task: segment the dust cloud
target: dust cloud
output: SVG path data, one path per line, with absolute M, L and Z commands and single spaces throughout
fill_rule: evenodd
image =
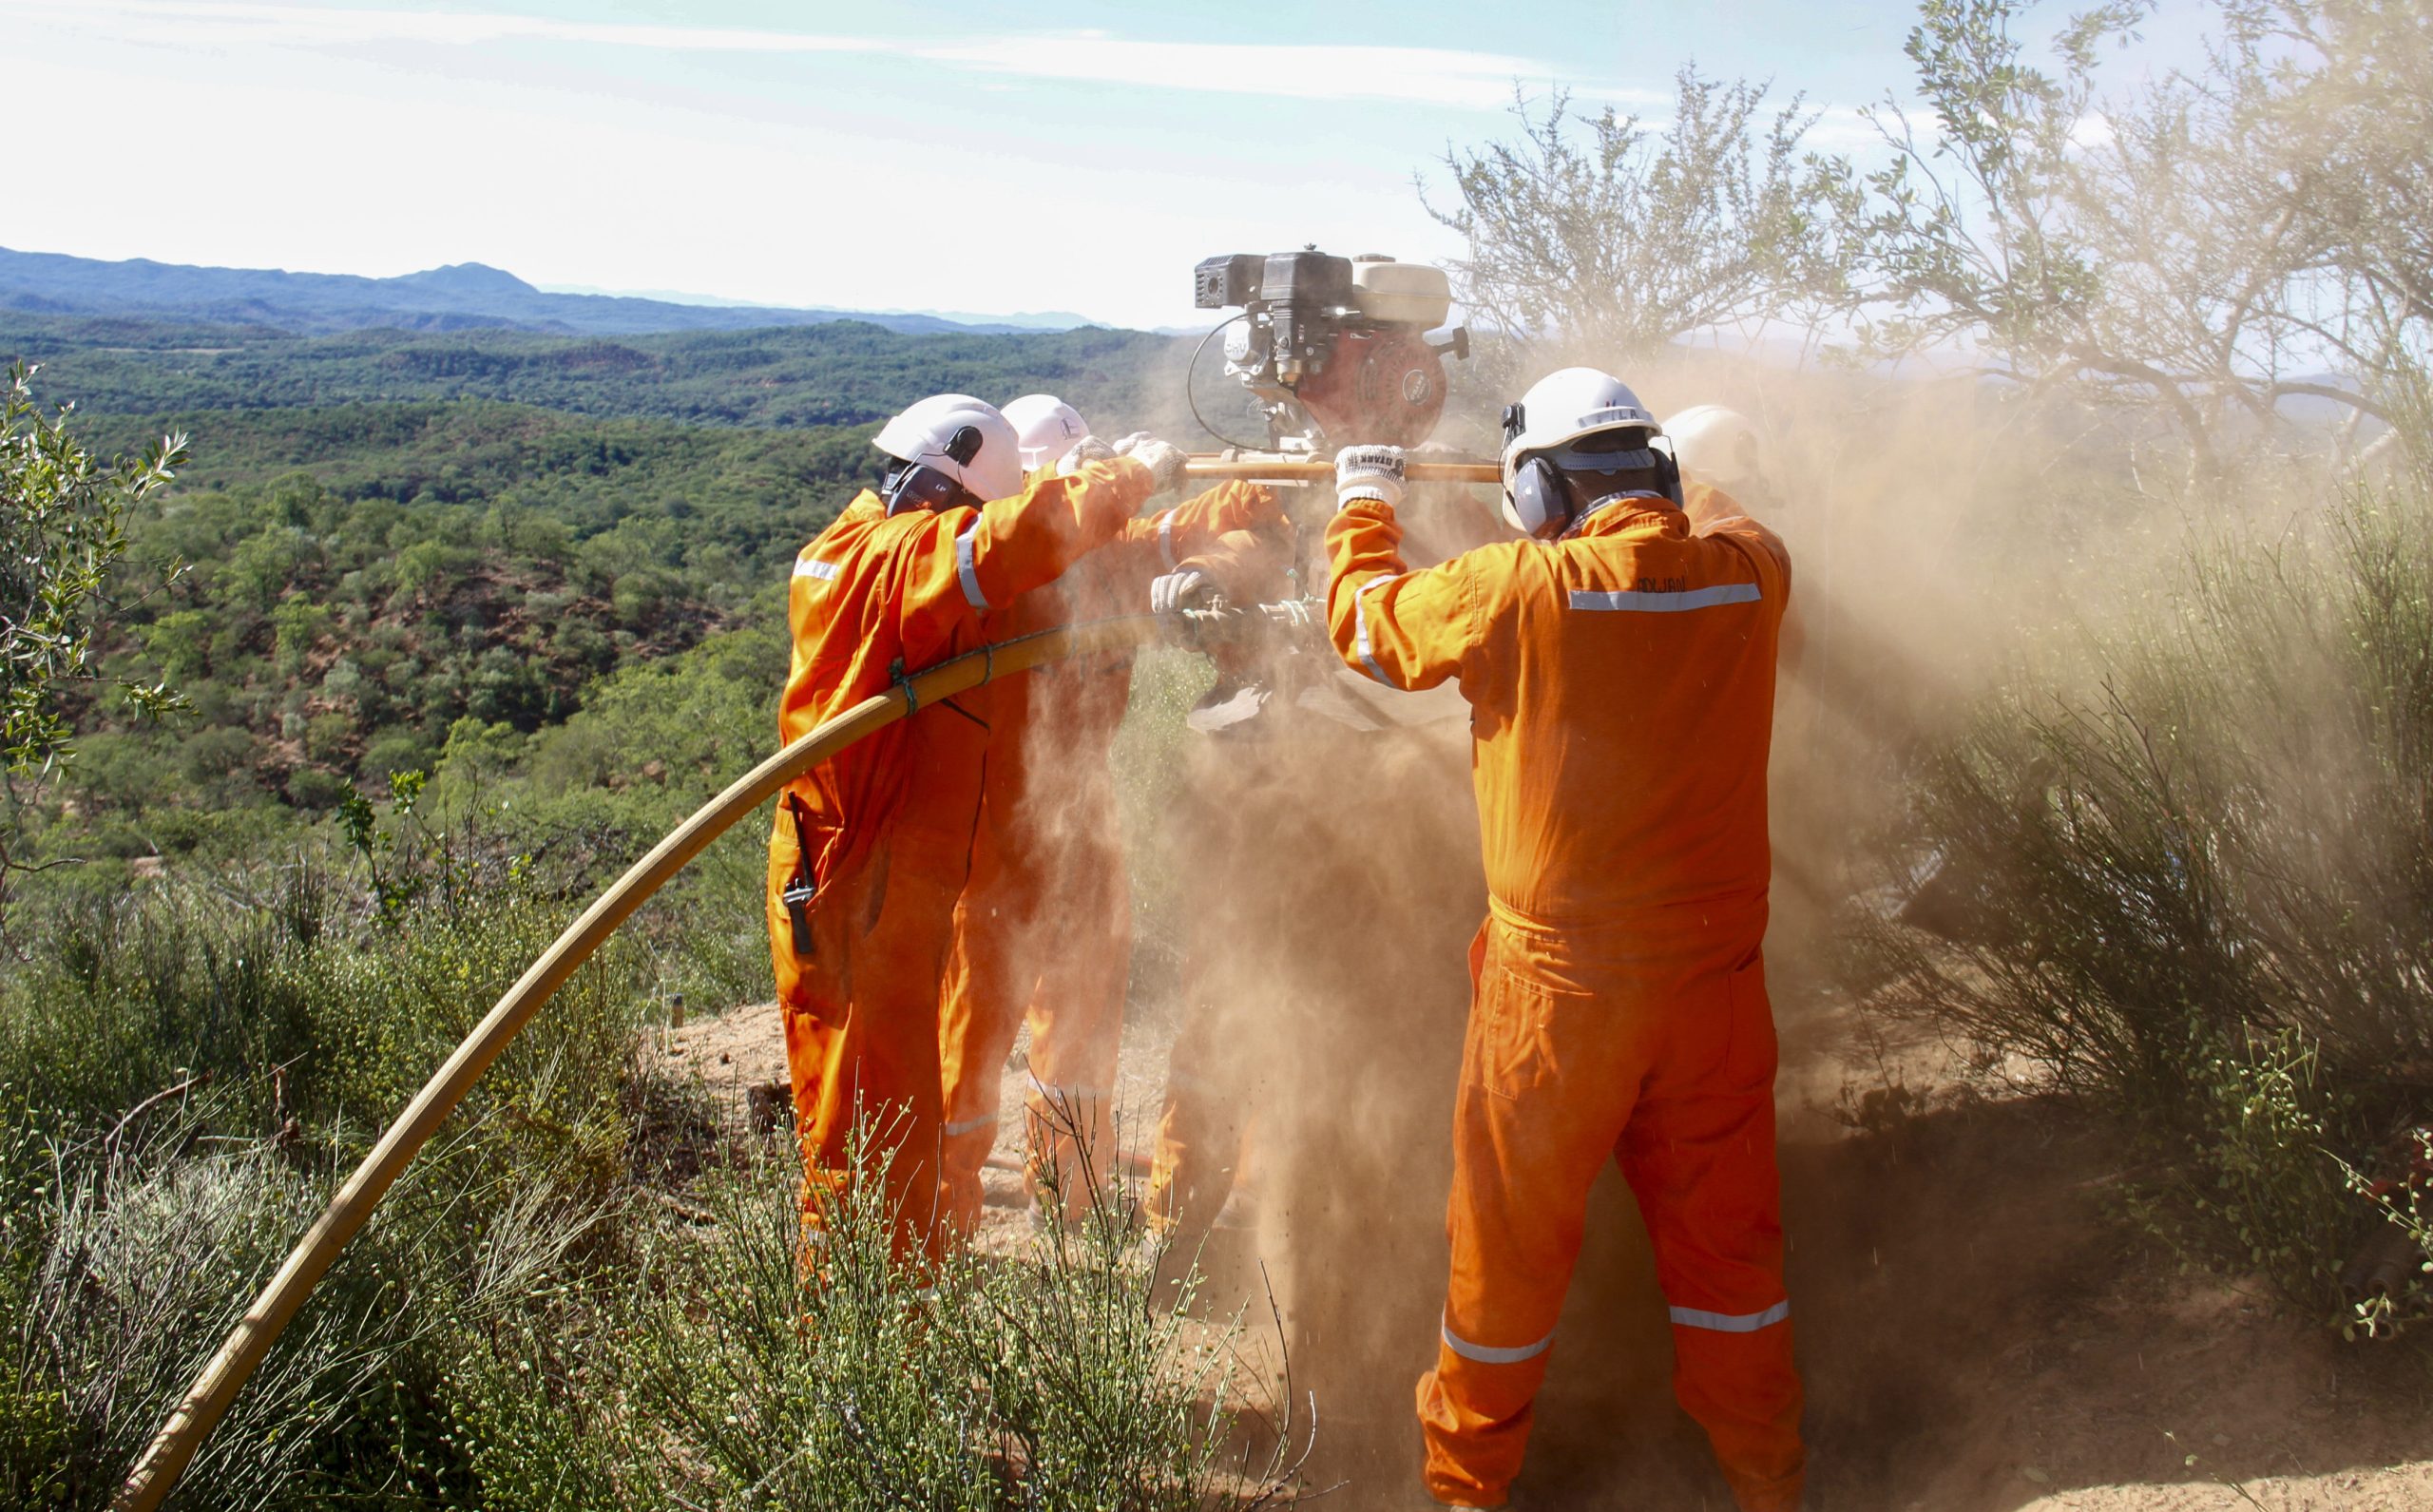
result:
M 1172 1040 L 1169 1146 L 1188 1158 L 1172 1199 L 1215 1313 L 1278 1305 L 1294 1390 L 1315 1392 L 1319 1420 L 1309 1479 L 1346 1507 L 1408 1505 L 1417 1494 L 1413 1381 L 1433 1362 L 1445 1273 L 1450 1118 L 1468 1001 L 1467 949 L 1486 908 L 1469 776 L 1468 710 L 1454 691 L 1396 695 L 1349 672 L 1324 645 L 1197 656 L 1144 656 L 1118 766 L 1139 922 L 1126 1053 Z M 1983 1182 L 1956 1204 L 1915 1168 L 1890 1172 L 1852 1153 L 1835 1101 L 1875 1042 L 1836 986 L 1837 918 L 1871 883 L 1860 839 L 1887 817 L 1898 765 L 2049 627 L 2093 616 L 2147 541 L 2174 535 L 2176 506 L 2123 489 L 2067 419 L 1977 380 L 1785 370 L 1705 352 L 1624 374 L 1659 415 L 1712 402 L 1749 413 L 1767 439 L 1769 488 L 1742 503 L 1787 538 L 1795 566 L 1772 745 L 1771 818 L 1776 858 L 1767 960 L 1785 1052 L 1779 1089 L 1791 1281 L 1822 1479 L 1870 1506 L 1918 1476 L 1888 1458 L 1921 1432 L 1938 1391 L 1959 1389 L 1944 1342 L 1987 1303 L 1985 1267 L 1937 1261 L 1993 1237 L 2021 1262 L 2063 1264 L 2089 1241 L 2018 1219 Z M 1646 1243 L 1626 1188 L 1610 1170 L 1597 1191 L 1523 1488 L 1551 1506 L 1728 1505 L 1700 1438 L 1669 1400 L 1670 1337 Z M 1404 511 L 1407 560 L 1420 566 L 1507 534 L 1488 488 L 1414 488 Z M 1293 561 L 1256 564 L 1227 589 L 1238 601 L 1322 591 L 1329 489 L 1307 488 L 1289 503 L 1301 543 Z M 1476 394 L 1438 435 L 1489 456 L 1498 394 Z M 1046 830 L 1106 812 L 1095 801 L 1062 814 L 1056 787 L 1037 784 L 1028 823 Z M 1128 1105 L 1120 1123 L 1127 1146 L 1153 1143 L 1161 1108 Z M 1052 774 L 1059 732 L 1043 721 L 1026 763 Z

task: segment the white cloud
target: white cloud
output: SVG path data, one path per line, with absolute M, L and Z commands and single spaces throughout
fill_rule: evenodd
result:
M 2099 111 L 2091 111 L 2075 121 L 2068 135 L 2072 145 L 2083 151 L 2094 152 L 2112 146 L 2117 140 L 2117 132 L 2109 119 Z
M 374 10 L 195 0 L 20 0 L 18 10 L 156 41 L 182 40 L 198 44 L 338 48 L 397 43 L 467 48 L 529 42 L 674 51 L 887 56 L 928 62 L 972 73 L 1224 93 L 1318 99 L 1384 100 L 1490 110 L 1509 103 L 1515 78 L 1563 83 L 1567 72 L 1539 60 L 1487 52 L 1411 47 L 1141 41 L 1088 31 L 985 38 L 949 44 L 829 33 L 574 21 L 500 13 Z

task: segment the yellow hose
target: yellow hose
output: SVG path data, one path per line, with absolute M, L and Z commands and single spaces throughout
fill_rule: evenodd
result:
M 420 1090 L 346 1181 L 188 1389 L 124 1482 L 112 1504 L 113 1512 L 148 1512 L 158 1507 L 284 1329 L 416 1153 L 510 1041 L 618 926 L 718 836 L 812 767 L 913 711 L 992 679 L 1067 657 L 1133 647 L 1156 637 L 1157 622 L 1141 615 L 1048 630 L 957 657 L 837 716 L 762 762 L 680 825 L 609 888 L 536 960 Z

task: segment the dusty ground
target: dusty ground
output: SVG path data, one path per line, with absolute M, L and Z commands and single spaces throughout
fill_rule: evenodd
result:
M 697 1018 L 665 1037 L 664 1048 L 672 1064 L 696 1070 L 734 1119 L 746 1121 L 754 1116 L 754 1088 L 774 1088 L 757 1099 L 766 1107 L 772 1098 L 782 1100 L 786 1073 L 778 1011 L 774 1003 L 741 1006 L 716 1017 Z M 1017 1044 L 1002 1083 L 998 1148 L 983 1177 L 987 1207 L 977 1245 L 990 1253 L 1010 1253 L 1027 1243 L 1032 1232 L 1020 1167 L 1021 1114 L 1027 1079 L 1024 1067 L 1026 1035 Z M 1120 1116 L 1116 1136 L 1131 1164 L 1139 1164 L 1148 1149 L 1173 1037 L 1171 1025 L 1151 1021 L 1129 1028 L 1118 1078 Z
M 1852 1010 L 1784 995 L 1783 1162 L 1795 1314 L 1810 1396 L 1814 1506 L 1826 1512 L 2107 1512 L 2257 1507 L 2298 1512 L 2433 1508 L 2433 1374 L 2414 1348 L 2356 1345 L 2275 1313 L 2259 1285 L 2179 1273 L 2174 1261 L 2106 1216 L 2120 1156 L 2102 1137 L 2030 1101 L 1955 1097 L 1953 1066 L 1932 1043 L 1873 1044 Z M 1302 1254 L 1272 1172 L 1257 1174 L 1261 1231 L 1215 1245 L 1209 1263 L 1236 1286 L 1263 1261 L 1283 1303 L 1296 1380 L 1319 1390 L 1320 1426 L 1310 1476 L 1340 1508 L 1416 1506 L 1409 1384 L 1432 1354 L 1434 1290 L 1441 1282 L 1441 1161 L 1431 1152 L 1387 1198 L 1409 1218 L 1370 1228 L 1351 1253 Z M 1699 1436 L 1668 1400 L 1668 1336 L 1628 1194 L 1610 1178 L 1600 1190 L 1518 1505 L 1523 1508 L 1727 1508 Z M 774 1009 L 762 1005 L 695 1023 L 674 1035 L 671 1049 L 729 1097 L 783 1073 Z M 1019 1246 L 1027 1233 L 1014 1157 L 1022 1073 L 1008 1068 L 987 1246 Z M 1154 1023 L 1136 1027 L 1123 1057 L 1127 1142 L 1149 1131 L 1171 1033 Z M 1869 1130 L 1845 1117 L 1868 1091 L 1879 1092 Z

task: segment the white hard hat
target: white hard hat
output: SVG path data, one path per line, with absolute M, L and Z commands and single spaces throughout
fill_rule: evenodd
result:
M 1765 457 L 1761 439 L 1753 423 L 1740 412 L 1719 405 L 1698 405 L 1676 414 L 1665 428 L 1685 472 L 1734 494 L 1760 489 L 1766 482 Z
M 1002 415 L 1016 430 L 1023 467 L 1027 473 L 1062 459 L 1077 443 L 1090 435 L 1089 427 L 1072 407 L 1053 395 L 1035 393 L 1018 397 L 1003 407 Z
M 1505 410 L 1502 470 L 1504 488 L 1503 507 L 1506 519 L 1524 533 L 1541 537 L 1561 527 L 1568 506 L 1560 493 L 1521 473 L 1522 465 L 1533 454 L 1560 450 L 1590 436 L 1611 431 L 1635 431 L 1647 439 L 1663 435 L 1663 429 L 1628 386 L 1608 373 L 1577 366 L 1553 373 L 1530 387 L 1519 403 Z M 1651 452 L 1645 466 L 1657 465 Z
M 951 479 L 982 501 L 1013 497 L 1022 490 L 1024 473 L 1016 431 L 996 408 L 967 394 L 941 394 L 918 401 L 887 423 L 872 440 L 877 449 L 897 460 L 927 467 Z

